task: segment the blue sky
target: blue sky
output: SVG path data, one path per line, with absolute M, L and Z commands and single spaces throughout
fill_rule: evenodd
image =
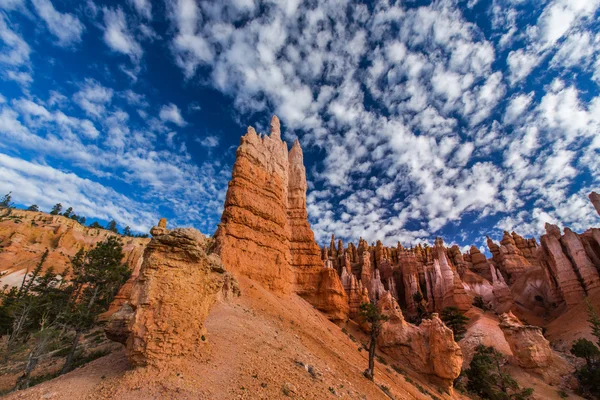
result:
M 501 0 L 373 2 L 368 4 L 346 0 L 312 1 L 257 1 L 131 0 L 124 2 L 44 0 L 0 0 L 0 192 L 13 191 L 14 201 L 25 206 L 34 203 L 47 210 L 57 201 L 92 220 L 114 220 L 143 233 L 163 215 L 174 226 L 192 226 L 212 235 L 219 220 L 237 145 L 249 124 L 264 132 L 273 113 L 279 115 L 288 144 L 298 137 L 304 149 L 309 184 L 308 211 L 318 241 L 323 244 L 331 233 L 348 240 L 367 239 L 408 245 L 442 236 L 449 243 L 482 245 L 486 234 L 498 239 L 504 229 L 539 236 L 546 221 L 582 231 L 598 221 L 586 194 L 600 187 L 600 0 Z

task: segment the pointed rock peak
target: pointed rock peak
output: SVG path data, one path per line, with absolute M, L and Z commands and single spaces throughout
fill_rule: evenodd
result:
M 596 192 L 592 192 L 589 194 L 589 198 L 597 212 L 600 216 L 600 194 L 599 194 Z
M 560 233 L 560 228 L 556 225 L 548 223 L 546 223 L 545 226 L 546 233 L 555 237 L 560 238 L 561 234 Z
M 270 137 L 275 138 L 275 137 L 280 138 L 281 132 L 280 122 L 277 116 L 273 114 L 273 116 L 270 123 Z
M 252 134 L 256 135 L 257 134 L 255 130 L 252 126 L 248 126 L 247 130 L 247 134 Z

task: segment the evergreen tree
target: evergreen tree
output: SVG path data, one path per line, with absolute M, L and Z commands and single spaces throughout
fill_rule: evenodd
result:
M 368 367 L 364 372 L 365 377 L 371 380 L 374 378 L 374 359 L 376 348 L 376 342 L 381 330 L 382 324 L 389 319 L 386 315 L 380 313 L 376 306 L 371 303 L 362 303 L 360 306 L 360 316 L 369 324 L 370 330 L 369 356 Z
M 585 300 L 588 316 L 587 322 L 589 322 L 592 330 L 592 334 L 597 340 L 597 345 L 600 346 L 600 319 L 597 314 L 595 310 L 587 298 Z
M 13 208 L 13 205 L 11 201 L 12 199 L 12 192 L 8 192 L 0 201 L 0 208 Z
M 585 365 L 577 370 L 575 374 L 579 384 L 579 391 L 584 397 L 593 398 L 600 398 L 600 351 L 594 343 L 584 338 L 581 338 L 573 342 L 571 353 L 577 357 L 582 358 L 586 361 Z M 586 298 L 587 313 L 593 336 L 597 339 L 597 342 L 600 346 L 600 319 L 590 302 Z
M 27 209 L 27 211 L 30 211 L 39 212 L 39 208 L 37 204 L 34 204 L 30 206 Z
M 103 242 L 99 243 L 85 254 L 80 250 L 72 260 L 73 276 L 73 294 L 66 317 L 66 323 L 76 332 L 71 348 L 61 372 L 66 373 L 71 369 L 72 361 L 82 333 L 94 326 L 97 315 L 106 310 L 121 286 L 130 277 L 130 271 L 126 265 L 122 264 L 123 250 L 120 240 L 114 237 L 109 237 Z
M 600 357 L 600 351 L 594 344 L 594 343 L 584 338 L 580 338 L 574 342 L 570 351 L 574 356 L 585 359 L 587 367 L 591 370 Z
M 463 313 L 459 311 L 457 307 L 453 306 L 443 308 L 441 315 L 441 319 L 445 324 L 448 327 L 453 330 L 455 342 L 461 340 L 466 332 L 466 325 L 469 320 Z
M 106 229 L 113 232 L 118 233 L 118 231 L 117 224 L 115 220 L 111 220 L 106 227 Z
M 80 216 L 78 220 L 80 224 L 84 225 L 86 223 L 86 219 L 83 215 L 81 218 Z
M 54 205 L 50 213 L 52 215 L 59 215 L 62 210 L 62 204 L 60 203 L 58 203 Z
M 89 225 L 90 228 L 103 229 L 105 229 L 96 221 L 93 222 L 93 223 Z
M 521 389 L 516 381 L 508 373 L 504 372 L 502 367 L 505 362 L 503 355 L 490 346 L 478 345 L 466 373 L 468 379 L 467 388 L 469 391 L 479 396 L 483 399 L 498 400 L 521 400 L 530 399 L 533 393 L 533 389 L 529 388 Z
M 63 214 L 63 216 L 68 217 L 66 218 L 70 218 L 73 211 L 73 208 L 72 207 L 68 207 Z
M 132 236 L 131 228 L 128 226 L 126 226 L 123 231 L 123 235 L 126 236 Z

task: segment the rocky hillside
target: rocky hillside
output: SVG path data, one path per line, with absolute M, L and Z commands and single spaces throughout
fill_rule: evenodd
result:
M 52 215 L 45 213 L 12 209 L 8 210 L 0 210 L 0 271 L 7 274 L 0 279 L 0 285 L 7 284 L 11 286 L 20 284 L 25 273 L 32 270 L 39 261 L 45 250 L 49 249 L 49 255 L 44 265 L 45 269 L 52 267 L 60 273 L 70 266 L 70 259 L 81 249 L 87 250 L 110 236 L 121 236 L 107 230 L 87 227 L 72 219 L 58 215 Z M 136 274 L 141 265 L 143 252 L 150 239 L 144 238 L 122 237 L 125 261 Z
M 462 398 L 452 384 L 469 365 L 478 344 L 493 345 L 507 360 L 506 368 L 522 386 L 534 388 L 534 398 L 575 398 L 573 372 L 578 363 L 567 351 L 576 337 L 590 337 L 590 328 L 585 322 L 584 298 L 600 304 L 600 230 L 594 227 L 581 234 L 549 225 L 540 240 L 506 232 L 499 244 L 488 239 L 489 259 L 474 246 L 464 255 L 457 246 L 446 247 L 440 237 L 431 245 L 385 247 L 381 242 L 370 244 L 361 239 L 356 245 L 334 240 L 320 250 L 308 222 L 306 207 L 306 179 L 302 151 L 297 141 L 290 149 L 282 139 L 277 117 L 272 118 L 270 135 L 257 134 L 251 126 L 241 139 L 221 221 L 213 240 L 192 229 L 168 229 L 164 219 L 150 231 L 153 237 L 138 260 L 139 270 L 118 295 L 106 332 L 109 338 L 125 345 L 123 351 L 9 398 L 118 398 L 139 399 L 172 397 L 217 399 L 256 398 Z M 359 312 L 359 305 L 370 301 L 385 318 L 378 338 L 375 382 L 365 379 L 367 328 Z M 451 306 L 469 318 L 464 337 L 457 342 L 453 332 L 439 317 Z M 22 233 L 29 240 L 16 241 L 15 250 L 36 245 L 35 236 Z M 557 322 L 565 323 L 569 317 L 578 321 L 566 337 Z M 72 253 L 80 241 L 64 239 Z M 132 249 L 142 249 L 146 243 L 133 243 Z M 95 237 L 87 231 L 78 237 Z M 60 255 L 62 246 L 51 247 Z

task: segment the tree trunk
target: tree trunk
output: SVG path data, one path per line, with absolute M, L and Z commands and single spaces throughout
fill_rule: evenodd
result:
M 371 336 L 369 348 L 369 361 L 368 368 L 365 372 L 365 375 L 368 379 L 373 380 L 374 378 L 374 360 L 376 348 L 377 333 L 374 328 L 373 330 L 372 328 L 371 335 Z
M 70 370 L 75 352 L 77 348 L 81 333 L 79 330 L 77 330 L 72 345 L 71 349 L 68 355 L 64 365 L 61 371 L 61 375 L 66 373 Z
M 26 367 L 24 372 L 18 379 L 16 383 L 15 390 L 21 390 L 25 389 L 29 387 L 30 379 L 30 375 L 33 370 L 37 364 L 39 357 L 34 354 L 35 350 L 30 353 Z

